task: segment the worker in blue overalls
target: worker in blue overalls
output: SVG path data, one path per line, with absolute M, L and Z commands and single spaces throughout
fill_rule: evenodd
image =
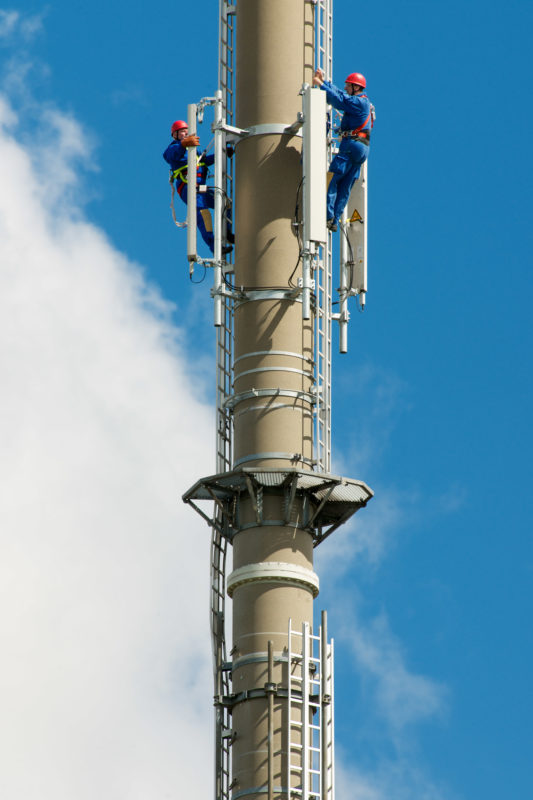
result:
M 339 219 L 348 201 L 353 184 L 359 177 L 362 165 L 368 157 L 370 137 L 370 132 L 373 125 L 374 112 L 373 107 L 364 91 L 366 87 L 366 79 L 361 73 L 352 73 L 346 78 L 344 91 L 325 79 L 322 70 L 317 69 L 314 75 L 313 84 L 326 91 L 328 103 L 340 111 L 344 112 L 339 131 L 341 139 L 338 154 L 334 156 L 329 169 L 328 177 L 330 178 L 327 195 L 327 227 L 336 232 Z
M 170 166 L 177 192 L 183 202 L 187 203 L 188 172 L 187 167 L 188 162 L 187 147 L 198 147 L 200 138 L 196 135 L 189 135 L 187 122 L 178 119 L 171 125 L 171 134 L 173 141 L 165 150 L 163 157 Z M 204 241 L 213 254 L 214 248 L 214 238 L 212 220 L 210 210 L 214 208 L 214 193 L 212 188 L 205 191 L 197 193 L 197 222 L 198 228 Z M 206 185 L 208 167 L 214 163 L 214 156 L 197 152 L 197 171 L 196 178 L 197 186 Z M 231 244 L 222 248 L 224 255 L 232 250 Z

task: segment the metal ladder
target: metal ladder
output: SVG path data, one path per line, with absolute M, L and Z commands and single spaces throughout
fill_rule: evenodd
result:
M 315 366 L 315 385 L 317 396 L 315 424 L 315 439 L 314 443 L 316 470 L 329 473 L 331 466 L 331 398 L 332 286 L 332 235 L 329 231 L 327 245 L 321 249 L 321 256 L 318 260 L 315 270 L 315 295 L 316 299 L 315 314 L 314 348 Z M 315 34 L 314 38 L 315 68 L 320 68 L 324 71 L 326 79 L 330 80 L 332 75 L 332 0 L 318 0 L 315 4 Z M 328 164 L 332 156 L 331 138 L 328 143 Z
M 233 458 L 232 447 L 233 421 L 231 411 L 224 405 L 224 401 L 231 393 L 233 365 L 233 299 L 229 293 L 223 297 L 222 324 L 217 327 L 217 453 L 217 472 L 231 471 Z M 236 5 L 225 0 L 219 0 L 219 88 L 222 93 L 223 118 L 228 125 L 234 125 L 235 91 L 234 56 L 236 20 Z M 225 159 L 222 172 L 223 180 L 222 188 L 230 202 L 233 203 L 233 162 L 229 159 Z M 230 263 L 225 272 L 225 279 L 228 281 L 233 269 Z
M 225 582 L 227 541 L 214 526 L 211 547 L 211 617 L 215 702 L 215 800 L 230 800 L 231 766 L 230 748 L 231 744 L 231 713 L 222 700 L 231 694 L 230 675 L 226 665 L 225 622 L 224 610 L 225 606 Z
M 325 626 L 320 628 L 318 636 L 313 634 L 308 623 L 303 624 L 301 631 L 293 629 L 289 619 L 288 635 L 287 712 L 287 798 L 298 798 L 302 800 L 334 800 L 333 759 L 333 644 L 326 641 Z
M 314 375 L 316 396 L 317 400 L 316 407 L 314 445 L 314 456 L 317 471 L 329 473 L 331 461 L 331 315 L 332 289 L 331 260 L 331 233 L 328 233 L 328 245 L 322 249 L 323 257 L 316 262 L 314 278 L 315 282 L 314 356 Z
M 231 712 L 223 700 L 231 695 L 231 680 L 227 662 L 225 634 L 225 591 L 226 565 L 228 542 L 221 532 L 224 527 L 221 510 L 215 504 L 211 551 L 211 618 L 215 703 L 215 800 L 230 800 L 231 787 Z M 233 326 L 233 299 L 230 292 L 226 292 L 222 301 L 222 324 L 216 328 L 216 351 L 217 355 L 216 378 L 217 435 L 216 463 L 217 473 L 230 471 L 233 463 L 233 421 L 231 412 L 223 402 L 231 394 L 232 384 L 234 343 Z M 233 124 L 234 114 L 234 87 L 235 3 L 219 0 L 219 87 L 222 93 L 223 119 L 229 124 Z M 229 199 L 233 201 L 233 166 L 231 160 L 225 159 L 222 172 L 223 189 Z M 230 263 L 225 270 L 224 278 L 229 284 L 233 269 Z

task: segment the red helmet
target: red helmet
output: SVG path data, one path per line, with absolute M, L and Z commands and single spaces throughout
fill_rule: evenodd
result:
M 188 125 L 186 121 L 180 120 L 174 121 L 171 127 L 171 134 L 172 134 L 176 131 L 178 131 L 185 128 L 188 128 Z
M 348 75 L 345 81 L 346 82 L 351 84 L 355 84 L 359 85 L 364 88 L 366 87 L 366 80 L 364 76 L 360 73 L 355 72 Z

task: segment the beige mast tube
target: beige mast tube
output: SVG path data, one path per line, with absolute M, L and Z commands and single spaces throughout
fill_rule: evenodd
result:
M 248 298 L 235 306 L 234 466 L 311 468 L 313 455 L 312 426 L 312 320 L 303 321 L 301 298 L 283 296 L 298 259 L 299 247 L 292 222 L 301 174 L 301 137 L 279 133 L 279 126 L 293 124 L 301 110 L 300 84 L 311 81 L 313 66 L 313 4 L 302 0 L 238 0 L 237 9 L 236 78 L 236 126 L 248 129 L 263 125 L 275 128 L 242 139 L 237 145 L 235 175 L 236 288 L 244 287 Z M 296 630 L 313 619 L 313 597 L 319 589 L 313 570 L 312 535 L 298 528 L 298 503 L 290 525 L 255 526 L 256 515 L 251 502 L 241 501 L 241 523 L 247 526 L 233 540 L 233 571 L 228 580 L 228 590 L 233 599 L 233 693 L 287 685 L 286 651 L 288 619 Z M 234 742 L 232 748 L 233 797 L 261 800 L 287 797 L 286 700 L 268 690 L 236 704 L 233 710 Z M 264 498 L 263 519 L 284 521 L 282 495 L 269 491 Z M 301 273 L 300 267 L 293 277 L 294 284 Z

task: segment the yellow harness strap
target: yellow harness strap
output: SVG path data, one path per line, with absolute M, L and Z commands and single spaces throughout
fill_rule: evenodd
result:
M 184 183 L 188 182 L 187 172 L 188 168 L 187 163 L 181 167 L 171 172 L 171 180 L 179 180 Z M 197 157 L 197 169 L 200 167 L 205 165 L 205 163 L 201 161 L 201 157 Z

